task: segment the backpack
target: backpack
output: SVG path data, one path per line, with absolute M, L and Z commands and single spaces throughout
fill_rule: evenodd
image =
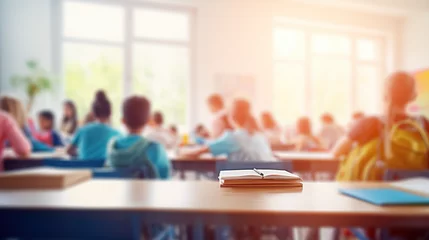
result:
M 384 136 L 385 132 L 381 131 L 381 136 L 374 139 L 364 144 L 355 147 L 345 158 L 340 165 L 336 178 L 337 181 L 379 181 L 383 179 L 384 172 L 388 169 L 405 170 L 424 170 L 429 169 L 429 138 L 423 127 L 415 120 L 408 119 L 394 124 L 390 130 L 390 138 L 384 143 Z M 384 144 L 390 144 L 392 151 L 391 158 L 386 158 L 384 151 Z

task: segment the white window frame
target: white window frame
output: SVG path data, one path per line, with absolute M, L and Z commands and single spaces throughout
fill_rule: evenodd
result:
M 305 115 L 311 116 L 311 98 L 312 94 L 311 87 L 311 70 L 312 64 L 311 62 L 314 56 L 320 56 L 333 58 L 337 57 L 346 58 L 346 56 L 340 56 L 333 54 L 317 54 L 312 51 L 312 35 L 317 34 L 335 34 L 345 36 L 351 39 L 351 45 L 352 51 L 349 57 L 352 69 L 351 76 L 351 80 L 349 92 L 350 99 L 350 112 L 360 111 L 363 109 L 357 109 L 357 97 L 355 89 L 357 78 L 357 66 L 365 64 L 370 64 L 374 66 L 377 66 L 380 72 L 380 81 L 376 87 L 381 90 L 382 88 L 382 79 L 387 73 L 387 68 L 388 64 L 387 59 L 387 49 L 392 40 L 392 36 L 386 32 L 353 26 L 319 23 L 281 17 L 274 17 L 273 32 L 277 29 L 286 29 L 299 30 L 304 32 L 306 41 L 305 50 L 305 56 L 303 60 L 276 59 L 273 48 L 273 69 L 277 63 L 284 62 L 303 65 L 305 69 L 305 98 L 304 96 Z M 356 41 L 362 38 L 374 39 L 379 41 L 381 50 L 378 57 L 379 61 L 363 61 L 358 59 Z M 376 109 L 381 112 L 382 101 L 376 103 Z M 272 108 L 274 108 L 274 104 L 273 102 Z
M 195 40 L 196 14 L 196 9 L 192 7 L 181 6 L 163 3 L 157 3 L 144 1 L 128 0 L 52 0 L 52 39 L 54 47 L 52 57 L 53 68 L 56 74 L 62 78 L 62 91 L 61 95 L 65 96 L 65 80 L 63 72 L 63 47 L 64 43 L 79 43 L 103 46 L 110 46 L 121 47 L 123 52 L 123 94 L 124 98 L 133 94 L 132 87 L 133 60 L 132 51 L 133 45 L 137 43 L 153 43 L 168 46 L 178 46 L 187 47 L 189 51 L 189 71 L 188 87 L 189 93 L 186 100 L 187 106 L 186 118 L 184 127 L 188 130 L 196 123 L 192 122 L 196 119 L 195 111 L 190 111 L 196 108 L 195 93 L 195 73 L 196 69 L 195 54 L 196 44 Z M 91 3 L 103 5 L 110 5 L 124 8 L 124 38 L 123 42 L 117 42 L 66 37 L 63 30 L 64 6 L 64 2 L 72 2 Z M 165 11 L 177 12 L 189 15 L 189 41 L 173 41 L 158 39 L 135 37 L 133 33 L 133 9 L 155 9 Z

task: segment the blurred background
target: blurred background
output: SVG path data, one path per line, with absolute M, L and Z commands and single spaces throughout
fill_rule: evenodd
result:
M 35 98 L 31 110 L 33 115 L 43 108 L 61 112 L 63 99 L 74 99 L 81 119 L 88 112 L 95 90 L 104 89 L 111 99 L 114 107 L 112 122 L 115 126 L 120 124 L 120 106 L 124 97 L 134 94 L 144 94 L 152 100 L 155 109 L 164 111 L 166 123 L 176 123 L 181 129 L 188 130 L 201 122 L 206 122 L 211 118 L 206 104 L 207 95 L 220 92 L 226 99 L 245 97 L 252 101 L 255 113 L 271 110 L 281 126 L 293 124 L 298 117 L 305 115 L 310 117 L 317 126 L 320 115 L 329 111 L 341 125 L 347 125 L 353 113 L 359 111 L 369 114 L 378 114 L 381 108 L 382 84 L 387 74 L 396 70 L 411 71 L 419 80 L 419 98 L 410 108 L 411 112 L 429 114 L 429 1 L 423 0 L 150 0 L 0 0 L 0 94 L 14 95 L 25 101 Z M 19 80 L 41 71 L 45 81 L 44 90 L 34 96 Z

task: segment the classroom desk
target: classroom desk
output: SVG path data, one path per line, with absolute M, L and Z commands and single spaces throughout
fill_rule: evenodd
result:
M 310 179 L 315 179 L 314 175 L 317 173 L 322 172 L 330 173 L 331 175 L 335 174 L 338 168 L 340 161 L 336 159 L 329 153 L 305 152 L 276 151 L 275 154 L 280 160 L 291 161 L 293 165 L 293 171 L 298 173 L 311 174 Z M 216 161 L 226 161 L 226 156 L 215 157 L 210 154 L 204 154 L 197 159 L 180 156 L 174 151 L 169 151 L 168 155 L 172 162 L 172 166 L 174 170 L 180 173 L 180 177 L 184 180 L 185 176 L 184 171 L 190 171 L 199 173 L 214 172 L 216 171 Z M 47 159 L 69 160 L 71 158 L 62 150 L 60 149 L 55 152 L 49 153 L 33 153 L 25 160 L 30 160 L 34 161 L 30 163 L 24 162 L 13 164 L 14 168 L 22 163 L 23 167 L 36 166 L 43 166 L 42 160 Z M 15 156 L 11 150 L 6 150 L 4 157 L 5 165 L 8 166 L 8 161 L 14 161 L 17 159 L 24 160 L 21 158 Z
M 293 172 L 310 173 L 312 174 L 320 172 L 327 172 L 332 174 L 336 173 L 341 160 L 336 159 L 329 153 L 305 152 L 276 151 L 274 153 L 278 159 L 285 161 L 291 161 L 293 165 Z M 226 156 L 216 157 L 209 154 L 204 154 L 197 159 L 181 156 L 172 151 L 168 153 L 170 159 L 172 160 L 173 169 L 180 172 L 183 177 L 183 171 L 206 172 L 215 172 L 216 168 L 216 161 L 226 161 Z
M 59 221 L 67 221 L 68 214 L 78 218 L 80 214 L 91 213 L 96 215 L 108 212 L 118 215 L 125 214 L 136 214 L 148 223 L 161 222 L 175 224 L 183 224 L 246 225 L 255 225 L 298 226 L 321 227 L 325 226 L 344 227 L 381 227 L 385 228 L 400 227 L 429 227 L 429 206 L 380 207 L 342 195 L 338 191 L 339 187 L 360 188 L 385 187 L 387 183 L 354 183 L 342 184 L 333 182 L 305 183 L 303 189 L 291 191 L 280 189 L 242 189 L 220 188 L 217 182 L 201 181 L 148 181 L 126 180 L 92 180 L 65 190 L 33 191 L 8 191 L 0 190 L 0 222 L 4 231 L 10 226 L 17 224 L 22 229 L 32 226 L 31 219 L 36 222 L 38 214 L 45 214 L 43 218 L 44 224 Z
M 61 159 L 68 160 L 72 158 L 68 155 L 67 155 L 64 148 L 58 148 L 53 152 L 34 152 L 29 155 L 31 156 L 26 157 L 22 157 L 16 156 L 16 155 L 12 149 L 5 149 L 3 153 L 3 159 L 8 160 L 20 159 L 23 160 L 32 160 L 53 159 Z

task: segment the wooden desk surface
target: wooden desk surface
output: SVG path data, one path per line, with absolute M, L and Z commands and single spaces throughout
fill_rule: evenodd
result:
M 0 190 L 0 210 L 15 209 L 74 210 L 107 210 L 149 212 L 153 214 L 159 213 L 178 214 L 196 214 L 209 216 L 209 221 L 214 216 L 219 215 L 238 218 L 242 221 L 243 216 L 254 217 L 243 221 L 259 220 L 259 222 L 289 224 L 306 226 L 336 226 L 340 225 L 347 226 L 375 226 L 379 225 L 388 226 L 411 223 L 429 226 L 429 206 L 380 207 L 342 195 L 337 191 L 341 187 L 375 187 L 386 186 L 381 183 L 367 183 L 341 184 L 333 182 L 313 183 L 305 183 L 302 192 L 289 192 L 282 189 L 240 189 L 220 188 L 217 182 L 195 181 L 151 181 L 121 180 L 92 180 L 65 190 L 53 191 L 10 191 Z
M 302 160 L 307 161 L 333 161 L 338 162 L 339 160 L 335 158 L 331 153 L 317 152 L 306 152 L 284 151 L 275 151 L 274 154 L 277 157 L 282 160 L 289 160 L 298 161 Z M 187 161 L 194 160 L 196 159 L 191 159 L 187 157 L 182 156 L 173 151 L 169 151 L 168 154 L 169 158 L 173 161 L 185 160 Z M 226 160 L 226 156 L 221 156 L 215 157 L 210 154 L 204 154 L 199 157 L 198 161 L 199 160 L 215 161 L 220 160 Z
M 329 153 L 307 152 L 281 151 L 275 151 L 274 154 L 282 160 L 292 160 L 297 161 L 302 160 L 333 161 L 338 161 Z M 6 149 L 3 155 L 4 159 L 11 159 L 9 160 L 18 159 L 32 159 L 36 160 L 41 159 L 48 159 L 53 158 L 66 160 L 71 158 L 65 153 L 65 149 L 60 148 L 53 152 L 42 152 L 32 153 L 28 158 L 17 157 L 14 152 L 10 149 Z M 215 157 L 210 154 L 203 154 L 197 160 L 205 160 L 209 161 L 226 160 L 226 155 Z M 195 159 L 191 159 L 179 155 L 174 151 L 168 151 L 169 158 L 173 161 L 177 161 L 181 160 L 192 161 L 190 160 L 197 161 Z M 189 149 L 189 147 L 186 148 Z

